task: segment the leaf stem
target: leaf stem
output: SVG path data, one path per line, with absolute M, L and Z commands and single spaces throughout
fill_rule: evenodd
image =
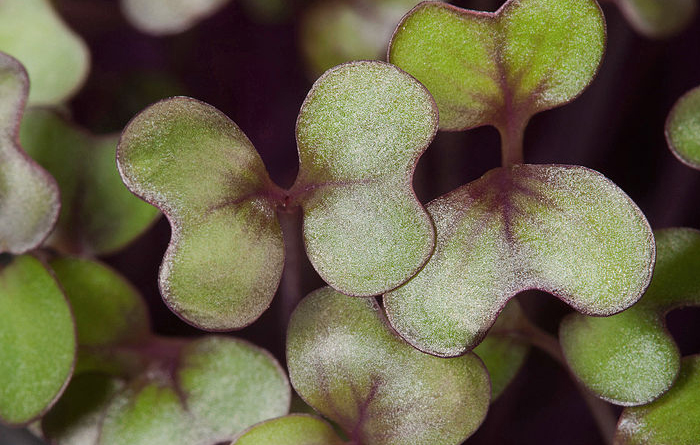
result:
M 515 119 L 497 127 L 500 133 L 501 141 L 502 167 L 509 167 L 516 164 L 520 164 L 524 163 L 523 146 L 524 133 L 527 121 L 520 119 Z
M 278 217 L 283 233 L 285 249 L 285 262 L 279 290 L 282 302 L 282 306 L 279 323 L 283 333 L 285 334 L 290 315 L 303 296 L 302 277 L 305 252 L 302 235 L 302 215 L 299 207 L 294 207 L 278 208 Z M 286 336 L 282 334 L 282 339 Z
M 561 365 L 571 376 L 594 419 L 601 435 L 606 445 L 612 445 L 617 427 L 617 417 L 614 412 L 611 405 L 600 399 L 579 383 L 577 379 L 572 375 L 564 356 L 561 346 L 557 338 L 537 326 L 524 316 L 523 316 L 518 326 L 508 332 L 515 338 L 528 343 L 538 348 L 547 354 Z

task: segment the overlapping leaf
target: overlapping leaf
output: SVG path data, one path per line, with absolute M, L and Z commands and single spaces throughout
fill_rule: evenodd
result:
M 695 17 L 697 10 L 697 0 L 613 0 L 618 6 L 634 29 L 640 33 L 652 38 L 662 38 L 669 37 L 678 33 L 687 27 Z
M 82 253 L 104 254 L 113 252 L 125 246 L 144 231 L 158 215 L 157 210 L 133 196 L 124 186 L 119 176 L 114 159 L 118 138 L 110 136 L 95 137 L 74 126 L 48 109 L 29 109 L 22 120 L 20 140 L 25 150 L 57 180 L 61 191 L 61 211 L 56 228 L 48 243 L 68 253 Z
M 157 36 L 161 36 L 180 33 L 192 27 L 202 20 L 212 15 L 227 4 L 229 0 L 121 0 L 121 7 L 125 16 L 134 27 L 145 33 Z
M 17 133 L 28 91 L 28 79 L 23 67 L 11 57 L 0 52 L 0 252 L 22 253 L 39 245 L 48 235 L 56 221 L 60 206 L 58 189 L 53 178 L 27 156 L 17 142 Z
M 342 445 L 346 442 L 341 440 L 330 425 L 318 417 L 302 414 L 292 414 L 287 416 L 263 422 L 252 427 L 235 440 L 232 445 Z
M 442 359 L 421 353 L 403 342 L 388 326 L 377 303 L 372 299 L 353 299 L 326 287 L 312 293 L 299 304 L 290 321 L 287 343 L 288 365 L 293 386 L 308 404 L 341 426 L 353 443 L 380 445 L 459 444 L 475 431 L 485 416 L 489 401 L 488 375 L 481 361 L 473 354 L 451 359 Z
M 519 292 L 528 289 L 540 289 L 551 293 L 581 312 L 593 315 L 611 315 L 628 307 L 639 299 L 649 283 L 655 257 L 654 241 L 648 223 L 638 208 L 624 193 L 601 174 L 582 167 L 550 165 L 516 165 L 490 171 L 480 179 L 431 202 L 427 207 L 436 224 L 438 236 L 435 253 L 422 271 L 402 287 L 385 295 L 384 302 L 390 322 L 404 338 L 419 349 L 440 356 L 457 356 L 476 346 L 486 333 L 507 301 Z
M 670 114 L 666 123 L 666 137 L 669 145 L 672 151 L 677 158 L 687 165 L 700 170 L 700 86 L 684 94 L 675 104 Z
M 70 308 L 59 286 L 41 262 L 28 254 L 10 259 L 3 257 L 0 266 L 0 421 L 11 424 L 26 424 L 45 412 L 61 393 L 72 373 L 75 359 L 76 343 L 74 326 Z
M 53 443 L 63 445 L 155 444 L 160 443 L 189 445 L 193 443 L 215 443 L 229 440 L 245 429 L 261 421 L 286 414 L 289 408 L 290 390 L 286 376 L 276 361 L 265 351 L 246 342 L 228 337 L 205 337 L 193 340 L 161 338 L 149 333 L 144 304 L 124 279 L 106 267 L 91 261 L 64 258 L 55 260 L 51 263 L 75 310 L 79 344 L 78 375 L 60 401 L 43 420 L 42 431 Z
M 54 10 L 50 0 L 5 0 L 0 3 L 0 50 L 13 56 L 26 66 L 31 82 L 31 88 L 28 101 L 30 105 L 54 105 L 63 102 L 78 90 L 87 76 L 90 56 L 86 45 L 79 36 L 69 29 Z
M 428 92 L 410 76 L 389 64 L 377 62 L 356 62 L 336 67 L 317 81 L 303 105 L 296 125 L 301 165 L 296 183 L 288 192 L 272 184 L 255 149 L 235 124 L 214 108 L 189 98 L 172 98 L 153 105 L 135 117 L 124 131 L 116 157 L 125 183 L 135 193 L 163 210 L 173 226 L 173 236 L 161 269 L 160 282 L 164 299 L 180 316 L 196 326 L 216 330 L 240 328 L 252 322 L 268 307 L 278 284 L 283 263 L 283 239 L 275 213 L 276 208 L 301 205 L 304 212 L 304 241 L 312 264 L 327 282 L 349 295 L 377 295 L 406 281 L 424 264 L 433 249 L 435 229 L 411 188 L 412 175 L 418 159 L 436 132 L 438 113 Z
M 639 405 L 649 403 L 671 387 L 680 367 L 680 354 L 670 334 L 665 328 L 664 315 L 673 309 L 689 305 L 700 305 L 700 232 L 690 229 L 667 229 L 655 232 L 658 255 L 653 279 L 643 298 L 631 308 L 619 314 L 604 318 L 593 318 L 575 314 L 565 319 L 560 327 L 560 338 L 563 350 L 571 369 L 586 386 L 601 397 L 614 403 L 622 405 Z
M 683 358 L 678 379 L 672 388 L 660 398 L 648 405 L 637 407 L 626 408 L 621 415 L 615 439 L 615 445 L 696 445 L 700 436 L 700 377 L 700 356 L 696 355 Z
M 506 144 L 517 142 L 529 118 L 537 112 L 564 104 L 579 94 L 592 80 L 602 59 L 605 43 L 605 23 L 598 4 L 592 0 L 509 0 L 495 13 L 475 12 L 436 2 L 421 3 L 399 23 L 389 50 L 389 60 L 414 76 L 432 92 L 440 110 L 440 127 L 444 130 L 460 130 L 490 124 L 498 128 Z

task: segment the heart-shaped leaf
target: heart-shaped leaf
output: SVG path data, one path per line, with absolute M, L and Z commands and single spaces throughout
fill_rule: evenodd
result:
M 270 181 L 261 159 L 248 139 L 234 123 L 213 107 L 190 98 L 173 98 L 154 104 L 135 117 L 124 130 L 117 152 L 117 162 L 125 184 L 136 194 L 163 211 L 171 222 L 172 238 L 160 269 L 160 288 L 166 303 L 187 322 L 204 329 L 225 330 L 241 328 L 253 322 L 269 306 L 280 279 L 284 260 L 282 233 L 275 212 L 276 202 L 269 196 L 279 189 Z
M 666 123 L 666 136 L 669 146 L 676 157 L 688 166 L 698 169 L 700 169 L 700 86 L 689 91 L 678 100 L 674 106 L 670 114 Z
M 11 424 L 26 424 L 45 412 L 61 393 L 72 373 L 75 358 L 76 344 L 73 320 L 69 306 L 60 288 L 41 262 L 28 254 L 8 259 L 4 256 L 0 265 L 0 421 Z
M 56 222 L 60 206 L 58 189 L 54 179 L 28 157 L 17 143 L 17 133 L 28 91 L 28 79 L 23 67 L 12 57 L 0 53 L 0 124 L 3 128 L 0 132 L 0 252 L 22 253 L 38 246 L 46 238 Z
M 620 405 L 639 405 L 651 402 L 671 387 L 680 367 L 680 353 L 672 337 L 665 327 L 665 314 L 678 307 L 700 304 L 700 232 L 692 229 L 667 229 L 655 232 L 657 247 L 657 259 L 653 279 L 643 298 L 630 309 L 611 317 L 595 318 L 574 314 L 563 320 L 560 329 L 560 339 L 564 354 L 573 372 L 594 393 L 607 400 Z
M 523 316 L 518 300 L 510 300 L 501 312 L 492 328 L 482 342 L 472 351 L 481 358 L 489 372 L 491 383 L 491 396 L 492 402 L 498 398 L 517 374 L 524 363 L 530 348 L 528 344 L 515 338 L 510 334 L 520 325 Z
M 376 0 L 368 2 L 342 1 L 318 1 L 307 6 L 304 10 L 300 27 L 300 45 L 308 66 L 313 75 L 319 75 L 335 65 L 354 60 L 383 59 L 393 31 L 400 19 L 421 0 Z
M 700 377 L 700 356 L 696 355 L 683 358 L 678 379 L 672 388 L 660 398 L 652 403 L 644 406 L 627 408 L 623 411 L 619 421 L 615 441 L 615 445 L 696 445 L 700 436 Z
M 432 92 L 440 110 L 440 128 L 444 130 L 461 130 L 489 124 L 499 128 L 504 144 L 504 159 L 517 154 L 507 153 L 511 145 L 519 146 L 524 127 L 532 114 L 567 103 L 581 93 L 592 80 L 600 64 L 605 46 L 605 22 L 601 11 L 595 0 L 509 0 L 495 13 L 474 12 L 438 2 L 424 2 L 412 10 L 397 27 L 389 49 L 389 60 L 417 78 Z
M 524 289 L 538 289 L 551 293 L 581 312 L 592 315 L 611 315 L 627 308 L 639 299 L 650 281 L 655 257 L 654 238 L 645 217 L 628 196 L 601 174 L 583 167 L 552 165 L 516 165 L 511 167 L 494 169 L 479 179 L 431 202 L 427 207 L 437 227 L 437 241 L 435 253 L 423 270 L 402 287 L 385 295 L 384 302 L 390 322 L 404 338 L 419 349 L 440 356 L 457 356 L 476 346 L 485 335 L 508 300 Z
M 121 181 L 114 159 L 117 142 L 117 136 L 95 137 L 65 121 L 55 113 L 45 109 L 30 109 L 23 118 L 20 134 L 20 140 L 27 153 L 49 172 L 58 182 L 61 192 L 61 211 L 56 229 L 49 240 L 50 244 L 69 253 L 81 253 L 106 254 L 120 249 L 137 237 L 154 221 L 158 214 L 156 209 L 133 196 Z
M 121 0 L 121 9 L 125 16 L 132 25 L 140 31 L 155 36 L 162 36 L 180 33 L 192 27 L 202 20 L 214 14 L 220 9 L 227 4 L 229 0 Z
M 345 443 L 335 432 L 332 426 L 318 417 L 302 414 L 292 414 L 287 416 L 263 422 L 252 427 L 235 440 L 231 445 L 341 445 Z
M 697 11 L 697 0 L 613 0 L 636 31 L 651 38 L 663 38 L 673 36 L 687 27 L 693 19 Z
M 412 176 L 418 160 L 436 133 L 439 114 L 428 91 L 406 73 L 389 64 L 367 61 L 344 64 L 330 70 L 316 82 L 302 106 L 297 123 L 297 138 L 300 161 L 299 177 L 289 193 L 300 195 L 304 214 L 304 235 L 307 253 L 316 270 L 327 283 L 346 294 L 367 296 L 380 294 L 405 282 L 421 268 L 431 254 L 434 244 L 434 229 L 431 221 L 412 190 Z
M 53 8 L 50 0 L 3 0 L 0 4 L 0 50 L 13 56 L 26 66 L 31 83 L 28 102 L 32 105 L 54 105 L 63 102 L 78 90 L 87 77 L 90 56 L 86 45 L 80 37 L 68 28 Z
M 381 310 L 374 299 L 349 298 L 330 288 L 323 288 L 312 293 L 301 302 L 292 315 L 289 326 L 287 342 L 287 355 L 290 378 L 294 387 L 307 403 L 341 426 L 353 443 L 380 445 L 459 444 L 472 434 L 484 419 L 488 407 L 490 390 L 487 372 L 480 359 L 473 354 L 451 359 L 443 359 L 424 354 L 406 344 L 391 329 L 383 318 Z
M 181 345 L 175 357 L 169 358 L 164 367 L 149 369 L 113 399 L 106 411 L 101 430 L 99 445 L 135 444 L 177 444 L 190 445 L 194 443 L 210 444 L 229 440 L 252 425 L 267 419 L 285 415 L 289 409 L 291 394 L 285 373 L 269 353 L 246 342 L 231 338 L 210 336 Z

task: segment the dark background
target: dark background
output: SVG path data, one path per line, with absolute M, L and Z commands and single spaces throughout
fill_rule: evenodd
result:
M 92 68 L 87 84 L 69 105 L 75 120 L 95 133 L 119 132 L 133 115 L 160 97 L 183 94 L 208 102 L 229 115 L 255 144 L 274 181 L 288 188 L 296 175 L 297 163 L 294 129 L 297 112 L 312 83 L 298 47 L 299 19 L 306 2 L 293 0 L 291 15 L 278 23 L 259 22 L 236 0 L 191 30 L 173 37 L 157 38 L 141 34 L 124 22 L 116 1 L 98 0 L 59 0 L 58 8 L 71 27 L 87 41 L 92 55 Z M 526 162 L 580 164 L 602 172 L 629 194 L 647 216 L 653 228 L 680 226 L 700 228 L 700 173 L 679 163 L 667 149 L 663 133 L 664 121 L 674 101 L 686 91 L 700 84 L 700 19 L 676 38 L 652 42 L 636 34 L 612 4 L 603 4 L 608 24 L 608 48 L 600 73 L 588 90 L 572 104 L 534 116 L 525 136 Z M 483 426 L 467 444 L 596 444 L 602 441 L 589 412 L 567 373 L 546 355 L 534 350 L 517 378 L 493 406 Z M 480 176 L 500 163 L 499 139 L 496 130 L 487 127 L 460 133 L 440 133 L 420 162 L 414 182 L 423 203 Z M 192 336 L 203 334 L 179 320 L 161 301 L 156 282 L 158 267 L 170 235 L 168 223 L 163 219 L 129 248 L 105 260 L 129 277 L 141 290 L 148 301 L 157 333 Z M 271 308 L 253 325 L 237 333 L 270 350 L 283 362 L 284 332 L 290 309 L 301 295 L 323 285 L 304 257 L 298 267 L 301 289 L 291 291 L 283 284 Z M 518 296 L 531 320 L 555 334 L 560 319 L 571 309 L 547 294 L 532 292 Z M 700 352 L 700 310 L 686 309 L 670 313 L 669 324 L 685 355 Z M 464 7 L 494 11 L 502 4 L 500 0 L 464 0 L 451 3 Z M 294 268 L 288 267 L 283 283 L 294 283 L 288 272 Z

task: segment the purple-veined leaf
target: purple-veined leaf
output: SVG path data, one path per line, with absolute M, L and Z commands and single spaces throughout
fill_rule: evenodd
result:
M 591 315 L 611 315 L 627 308 L 639 299 L 649 283 L 655 259 L 655 247 L 652 232 L 644 216 L 628 196 L 601 174 L 583 167 L 552 165 L 517 165 L 492 170 L 479 179 L 431 202 L 427 207 L 437 226 L 437 241 L 435 253 L 423 269 L 405 285 L 385 295 L 384 302 L 389 321 L 401 335 L 418 349 L 440 356 L 457 356 L 475 347 L 485 335 L 508 300 L 523 290 L 538 289 L 551 293 L 581 312 Z
M 676 157 L 684 163 L 689 166 L 696 169 L 700 169 L 700 87 L 696 87 L 688 92 L 679 99 L 674 106 L 670 114 L 666 123 L 666 136 L 669 146 Z
M 680 353 L 670 333 L 666 330 L 664 317 L 669 311 L 680 307 L 700 304 L 700 232 L 692 229 L 664 229 L 656 232 L 657 258 L 653 279 L 642 299 L 628 310 L 610 317 L 596 318 L 573 314 L 564 319 L 560 328 L 560 339 L 564 354 L 573 372 L 592 392 L 613 403 L 628 406 L 646 404 L 657 398 L 672 386 L 680 367 Z
M 472 353 L 459 358 L 443 359 L 422 353 L 401 340 L 386 322 L 375 300 L 350 298 L 328 287 L 315 291 L 303 300 L 292 315 L 287 337 L 287 357 L 292 385 L 308 404 L 341 426 L 353 443 L 380 445 L 460 444 L 476 430 L 485 417 L 489 402 L 490 390 L 488 375 L 482 361 Z
M 10 56 L 0 53 L 0 121 L 2 128 L 0 135 L 0 252 L 23 253 L 40 245 L 52 229 L 57 219 L 60 207 L 59 192 L 54 179 L 44 170 L 27 156 L 17 142 L 17 135 L 28 92 L 28 80 L 26 72 L 20 63 Z

